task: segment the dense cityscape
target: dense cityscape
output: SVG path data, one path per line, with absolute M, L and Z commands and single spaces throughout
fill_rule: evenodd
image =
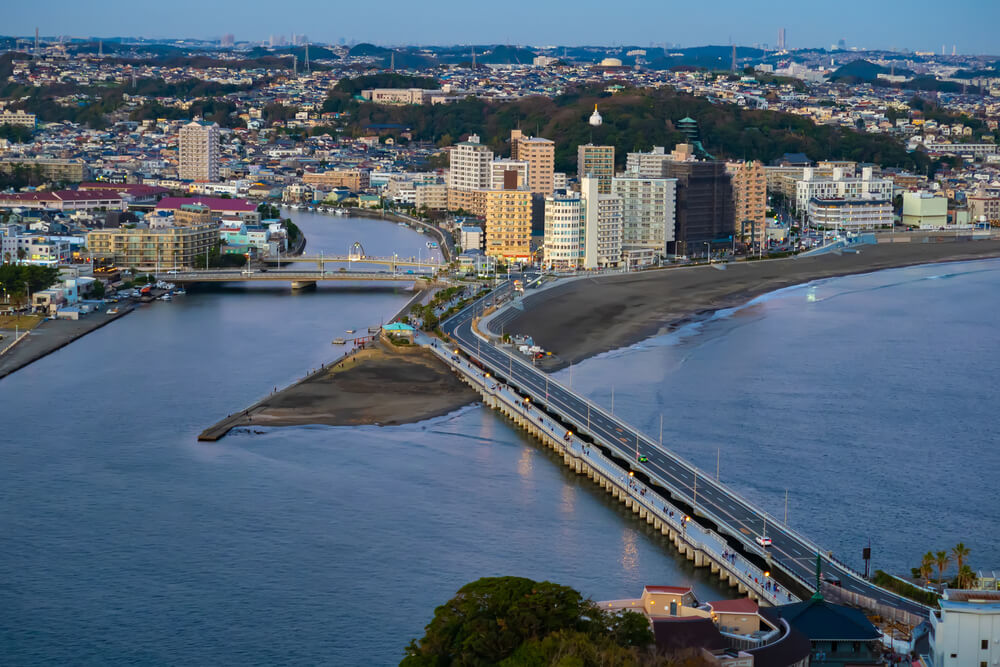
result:
M 986 665 L 1000 662 L 1000 582 L 995 571 L 997 514 L 993 291 L 1000 252 L 1000 56 L 941 51 L 792 46 L 790 29 L 776 27 L 774 44 L 604 46 L 483 44 L 394 46 L 276 34 L 256 40 L 49 35 L 43 25 L 32 34 L 0 37 L 0 402 L 5 414 L 8 556 L 0 556 L 0 573 L 11 584 L 0 627 L 7 664 L 131 662 L 460 665 Z M 192 622 L 216 639 L 187 640 Z

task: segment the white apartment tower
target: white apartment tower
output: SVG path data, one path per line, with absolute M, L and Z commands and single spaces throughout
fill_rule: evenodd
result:
M 219 181 L 220 134 L 219 127 L 216 123 L 210 123 L 202 121 L 194 121 L 181 127 L 179 134 L 179 179 L 184 180 L 214 182 Z
M 622 217 L 622 199 L 616 195 L 600 193 L 600 178 L 584 177 L 581 181 L 581 196 L 583 200 L 583 229 L 582 233 L 583 253 L 582 263 L 584 269 L 593 269 L 617 266 L 621 263 L 623 226 Z
M 627 176 L 612 178 L 612 194 L 617 195 L 622 200 L 622 253 L 643 254 L 649 260 L 666 254 L 667 244 L 675 240 L 676 206 L 675 208 L 677 180 L 669 178 L 649 178 L 637 176 Z
M 448 189 L 469 191 L 473 190 L 490 188 L 491 170 L 491 165 L 494 155 L 489 147 L 480 143 L 480 137 L 475 134 L 471 134 L 466 141 L 455 145 L 450 152 L 450 161 L 448 177 Z
M 544 240 L 543 265 L 549 268 L 572 269 L 580 265 L 583 253 L 582 200 L 576 192 L 555 192 L 545 198 L 544 217 Z
M 872 169 L 868 167 L 863 168 L 861 177 L 847 176 L 843 168 L 835 167 L 831 178 L 817 178 L 812 168 L 806 168 L 803 173 L 803 179 L 796 183 L 796 204 L 799 211 L 805 211 L 811 199 L 827 200 L 832 199 L 851 199 L 874 198 L 888 201 L 892 199 L 893 183 L 891 179 L 874 178 Z

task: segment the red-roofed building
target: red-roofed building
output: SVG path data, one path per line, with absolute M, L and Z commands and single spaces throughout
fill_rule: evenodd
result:
M 120 194 L 92 191 L 58 190 L 8 194 L 0 194 L 0 208 L 20 208 L 38 210 L 76 211 L 83 210 L 125 210 L 125 204 Z
M 159 201 L 155 210 L 175 212 L 181 209 L 181 207 L 194 205 L 208 207 L 213 216 L 220 218 L 224 216 L 239 217 L 247 222 L 259 222 L 260 218 L 256 205 L 251 202 L 244 200 L 200 196 L 202 197 L 167 197 Z
M 169 194 L 169 190 L 165 188 L 141 184 L 117 184 L 104 182 L 82 183 L 77 189 L 81 191 L 93 191 L 105 193 L 116 193 L 122 196 L 129 204 L 152 204 Z

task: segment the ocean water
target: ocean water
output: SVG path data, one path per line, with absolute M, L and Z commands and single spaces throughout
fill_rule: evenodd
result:
M 712 476 L 716 476 L 780 520 L 787 514 L 790 525 L 862 570 L 861 550 L 871 541 L 874 567 L 907 574 L 926 551 L 948 550 L 959 541 L 970 547 L 973 568 L 996 569 L 1000 563 L 1000 512 L 996 486 L 1000 473 L 1000 428 L 997 421 L 1000 325 L 1000 260 L 911 267 L 819 281 L 767 294 L 740 308 L 721 311 L 710 318 L 628 348 L 610 352 L 559 372 L 559 378 L 608 407 L 613 387 L 616 412 L 657 439 L 662 415 L 664 444 Z

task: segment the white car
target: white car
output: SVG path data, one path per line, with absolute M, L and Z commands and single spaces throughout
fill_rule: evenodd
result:
M 766 536 L 758 536 L 754 539 L 756 539 L 757 544 L 763 547 L 770 547 L 772 543 L 771 538 Z

